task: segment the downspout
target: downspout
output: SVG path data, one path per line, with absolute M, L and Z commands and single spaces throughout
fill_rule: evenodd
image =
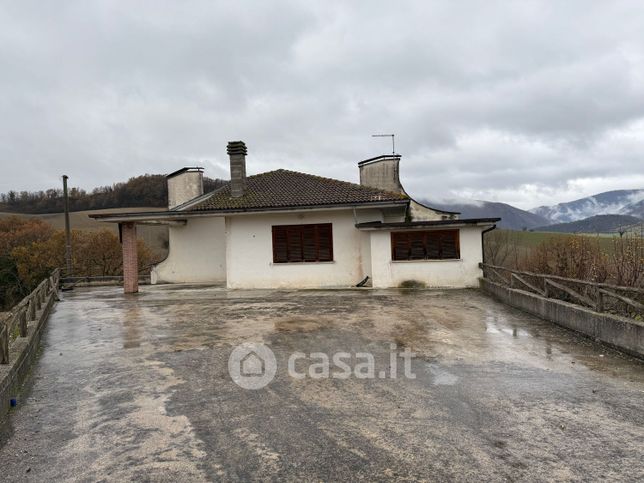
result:
M 495 223 L 493 226 L 487 229 L 482 231 L 481 235 L 482 235 L 481 239 L 482 255 L 482 262 L 484 263 L 486 262 L 485 257 L 485 234 L 493 230 L 497 227 Z

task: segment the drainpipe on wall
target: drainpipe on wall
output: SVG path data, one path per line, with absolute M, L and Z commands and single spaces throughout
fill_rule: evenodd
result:
M 481 235 L 482 235 L 481 241 L 482 251 L 482 262 L 486 264 L 485 253 L 485 234 L 497 228 L 496 224 L 491 227 L 483 231 L 482 231 Z

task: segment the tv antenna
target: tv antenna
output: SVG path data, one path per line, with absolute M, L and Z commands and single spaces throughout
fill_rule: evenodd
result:
M 396 155 L 395 150 L 395 134 L 373 134 L 372 137 L 391 137 L 392 145 L 392 154 Z

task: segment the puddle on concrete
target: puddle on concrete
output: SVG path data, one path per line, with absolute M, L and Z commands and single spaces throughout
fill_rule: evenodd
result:
M 24 457 L 14 456 L 26 450 L 34 479 L 141 479 L 190 477 L 194 479 L 349 479 L 358 467 L 366 480 L 386 475 L 410 479 L 416 477 L 452 479 L 465 475 L 494 480 L 533 478 L 529 467 L 538 468 L 541 475 L 574 479 L 624 476 L 644 460 L 641 443 L 644 438 L 644 363 L 546 322 L 498 303 L 474 290 L 406 291 L 393 290 L 331 291 L 235 291 L 197 286 L 143 286 L 141 294 L 125 297 L 118 287 L 74 290 L 54 310 L 45 337 L 45 349 L 34 375 L 33 402 L 27 402 L 12 417 L 13 432 L 0 450 L 3 468 L 12 480 L 25 475 Z M 231 348 L 244 341 L 265 342 L 283 365 L 291 352 L 369 351 L 377 355 L 378 370 L 386 368 L 390 344 L 415 351 L 415 379 L 340 380 L 294 380 L 280 372 L 264 391 L 246 391 L 232 384 L 226 370 Z

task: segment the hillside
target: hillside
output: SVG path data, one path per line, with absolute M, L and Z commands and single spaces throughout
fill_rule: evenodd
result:
M 131 178 L 127 181 L 95 188 L 90 192 L 74 187 L 69 188 L 69 197 L 70 211 L 76 211 L 119 208 L 152 207 L 163 208 L 167 206 L 167 181 L 165 175 L 155 174 L 147 174 Z M 61 187 L 44 191 L 22 192 L 11 191 L 7 193 L 0 194 L 0 212 L 41 214 L 48 213 L 61 213 L 64 209 L 63 195 Z M 205 192 L 211 191 L 221 186 L 226 181 L 204 177 L 203 182 Z
M 537 227 L 533 230 L 537 231 L 567 233 L 616 233 L 623 230 L 628 231 L 632 227 L 644 223 L 642 219 L 633 216 L 608 214 L 610 215 L 598 215 L 576 221 L 545 226 Z
M 519 209 L 508 204 L 498 202 L 476 201 L 469 203 L 456 202 L 452 203 L 424 200 L 420 202 L 429 206 L 443 210 L 460 212 L 462 218 L 477 218 L 500 217 L 502 221 L 497 224 L 501 228 L 517 230 L 529 229 L 534 227 L 548 224 L 548 220 L 542 216 Z
M 638 202 L 632 203 L 627 205 L 620 210 L 619 214 L 634 216 L 639 218 L 644 219 L 644 198 Z
M 70 222 L 72 229 L 87 230 L 93 230 L 108 229 L 118 234 L 118 225 L 113 223 L 103 223 L 90 218 L 88 214 L 96 214 L 104 212 L 117 212 L 132 211 L 132 208 L 111 208 L 103 210 L 95 210 L 72 212 L 70 214 Z M 168 230 L 166 226 L 158 225 L 137 225 L 137 234 L 157 254 L 161 256 L 167 255 L 168 245 Z M 0 212 L 0 217 L 17 216 L 29 218 L 39 218 L 47 222 L 56 229 L 64 229 L 64 213 L 34 214 L 23 214 Z M 136 211 L 158 211 L 160 208 L 150 207 L 145 207 L 141 208 L 136 208 Z
M 630 215 L 642 217 L 644 214 L 644 189 L 635 189 L 631 190 L 620 190 L 604 192 L 591 196 L 572 201 L 551 206 L 540 206 L 529 211 L 545 218 L 551 223 L 565 223 L 573 221 L 581 220 L 598 215 L 617 214 Z

